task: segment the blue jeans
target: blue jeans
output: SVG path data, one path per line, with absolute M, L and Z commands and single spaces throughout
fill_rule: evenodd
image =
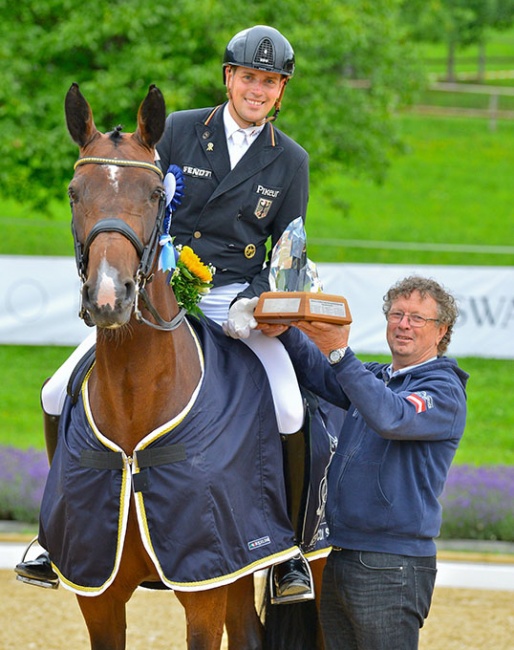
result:
M 429 611 L 436 577 L 436 557 L 411 557 L 384 553 L 343 550 L 332 550 L 324 570 L 321 597 L 320 616 L 326 650 L 414 650 L 418 648 L 419 632 Z

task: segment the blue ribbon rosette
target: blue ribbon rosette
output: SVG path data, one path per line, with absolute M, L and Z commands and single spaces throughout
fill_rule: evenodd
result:
M 163 222 L 162 232 L 159 241 L 161 247 L 161 251 L 159 259 L 159 269 L 165 271 L 170 271 L 174 270 L 179 256 L 173 244 L 170 234 L 170 228 L 173 213 L 181 203 L 181 200 L 184 195 L 184 189 L 185 185 L 182 170 L 176 165 L 170 165 L 164 179 L 164 186 L 166 199 L 165 216 Z

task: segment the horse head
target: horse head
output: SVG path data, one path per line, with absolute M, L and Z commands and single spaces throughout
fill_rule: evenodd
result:
M 82 283 L 82 306 L 81 315 L 88 324 L 109 329 L 116 329 L 128 323 L 134 310 L 139 313 L 137 304 L 140 294 L 148 298 L 145 288 L 146 282 L 152 280 L 157 260 L 158 243 L 164 217 L 165 199 L 161 170 L 155 165 L 155 146 L 163 133 L 165 121 L 165 106 L 162 94 L 153 84 L 139 108 L 135 133 L 123 133 L 120 126 L 108 133 L 102 133 L 96 128 L 91 107 L 81 93 L 77 84 L 73 84 L 66 95 L 65 112 L 68 131 L 81 152 L 75 166 L 75 174 L 69 186 L 69 196 L 72 209 L 72 226 L 77 264 Z

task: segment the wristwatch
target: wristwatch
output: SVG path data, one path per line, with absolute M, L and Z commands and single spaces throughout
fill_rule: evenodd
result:
M 328 355 L 328 359 L 330 364 L 333 365 L 337 363 L 342 360 L 345 355 L 347 348 L 348 350 L 348 345 L 340 348 L 330 351 Z

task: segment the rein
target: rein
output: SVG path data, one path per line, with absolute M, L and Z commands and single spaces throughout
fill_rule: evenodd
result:
M 182 322 L 188 311 L 182 308 L 176 316 L 169 321 L 164 320 L 159 314 L 152 303 L 146 289 L 146 282 L 151 281 L 158 251 L 159 241 L 165 215 L 166 200 L 164 189 L 160 197 L 157 217 L 148 244 L 144 245 L 131 227 L 121 219 L 114 217 L 103 219 L 97 222 L 90 231 L 83 245 L 79 242 L 72 219 L 72 231 L 75 248 L 75 255 L 78 272 L 84 286 L 87 279 L 86 273 L 89 257 L 89 251 L 93 242 L 100 233 L 116 232 L 124 236 L 134 247 L 140 259 L 140 263 L 135 277 L 136 291 L 136 296 L 134 304 L 134 315 L 137 320 L 158 330 L 165 331 L 171 331 L 177 328 Z M 163 180 L 163 174 L 160 168 L 153 164 L 142 161 L 137 161 L 90 157 L 78 159 L 74 166 L 75 171 L 79 165 L 90 164 L 101 164 L 141 168 L 156 172 Z M 139 296 L 155 321 L 150 321 L 143 316 L 139 308 Z M 82 305 L 79 315 L 88 326 L 94 326 L 87 311 Z

